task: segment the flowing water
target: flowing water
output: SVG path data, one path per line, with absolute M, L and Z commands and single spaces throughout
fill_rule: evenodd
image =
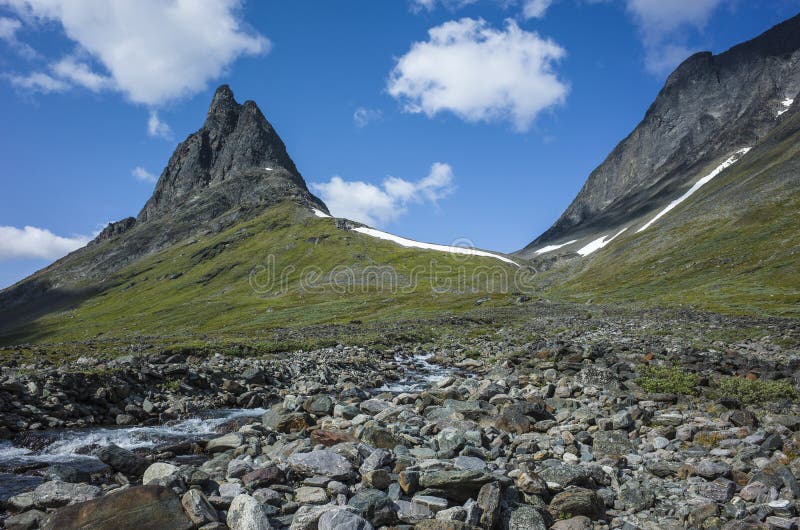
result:
M 213 437 L 221 424 L 243 417 L 261 417 L 265 409 L 227 409 L 203 412 L 194 417 L 157 426 L 137 427 L 103 427 L 36 432 L 35 436 L 41 449 L 33 450 L 16 446 L 7 441 L 0 441 L 0 500 L 32 488 L 45 480 L 33 471 L 55 464 L 66 464 L 88 473 L 104 471 L 105 465 L 91 454 L 94 448 L 114 444 L 127 450 L 145 449 L 194 440 Z M 398 381 L 386 384 L 373 391 L 398 393 L 419 391 L 446 378 L 456 371 L 429 362 L 432 354 L 408 356 L 398 356 L 394 359 L 401 365 L 402 375 Z

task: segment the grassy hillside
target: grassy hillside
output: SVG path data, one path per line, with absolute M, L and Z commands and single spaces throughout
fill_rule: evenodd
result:
M 579 301 L 643 301 L 649 304 L 688 305 L 728 313 L 800 316 L 800 232 L 796 215 L 800 210 L 800 113 L 794 111 L 775 131 L 737 164 L 716 178 L 685 202 L 640 234 L 626 232 L 607 247 L 585 260 L 577 260 L 542 275 L 550 285 L 551 295 Z
M 91 296 L 71 306 L 45 315 L 19 329 L 0 333 L 2 343 L 82 341 L 100 339 L 155 337 L 176 339 L 255 337 L 277 327 L 349 322 L 358 320 L 407 319 L 473 308 L 477 299 L 488 298 L 487 305 L 501 305 L 509 302 L 518 268 L 494 259 L 462 256 L 403 247 L 337 227 L 336 219 L 314 217 L 306 210 L 288 202 L 269 209 L 260 216 L 213 235 L 191 239 L 140 260 L 116 273 Z

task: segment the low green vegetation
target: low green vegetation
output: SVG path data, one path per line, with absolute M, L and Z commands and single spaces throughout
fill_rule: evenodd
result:
M 397 321 L 457 314 L 476 307 L 476 300 L 483 300 L 481 307 L 491 308 L 511 304 L 516 267 L 491 258 L 471 257 L 409 248 L 337 227 L 336 219 L 315 217 L 288 201 L 221 232 L 191 239 L 139 260 L 115 274 L 94 295 L 66 309 L 51 312 L 2 340 L 8 345 L 26 342 L 53 343 L 119 340 L 142 342 L 160 341 L 170 348 L 203 351 L 225 349 L 226 353 L 254 353 L 242 344 L 255 343 L 259 354 L 334 345 L 334 340 L 292 336 L 290 332 L 274 338 L 272 330 L 323 325 L 352 325 L 356 330 L 352 340 L 398 340 L 373 331 L 370 337 L 357 337 L 360 322 Z
M 685 370 L 679 367 L 665 366 L 645 366 L 640 369 L 640 377 L 634 381 L 648 393 L 667 393 L 687 395 L 696 395 L 698 392 L 698 386 L 700 379 L 699 375 Z
M 716 385 L 713 393 L 719 397 L 733 397 L 747 404 L 758 404 L 786 400 L 796 401 L 800 400 L 800 394 L 791 380 L 776 380 L 772 381 L 752 380 L 742 377 L 724 377 Z

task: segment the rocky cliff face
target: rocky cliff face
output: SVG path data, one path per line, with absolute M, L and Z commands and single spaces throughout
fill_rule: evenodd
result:
M 145 222 L 195 202 L 198 196 L 216 188 L 232 202 L 245 202 L 255 204 L 270 197 L 262 196 L 263 188 L 272 188 L 276 195 L 306 195 L 306 199 L 312 200 L 305 183 L 289 155 L 281 139 L 253 101 L 240 104 L 235 101 L 233 93 L 226 84 L 217 89 L 207 114 L 203 127 L 179 144 L 161 175 L 152 197 L 146 204 L 136 220 Z M 235 182 L 248 175 L 251 186 L 242 186 Z M 323 209 L 324 205 L 316 204 Z
M 785 109 L 781 102 L 794 98 L 800 89 L 800 14 L 769 30 L 760 36 L 718 55 L 705 52 L 692 55 L 672 73 L 642 121 L 631 134 L 618 145 L 601 165 L 591 173 L 581 191 L 555 224 L 519 253 L 527 257 L 543 246 L 614 231 L 663 206 L 687 189 L 702 169 L 741 148 L 754 145 L 778 125 L 777 113 Z

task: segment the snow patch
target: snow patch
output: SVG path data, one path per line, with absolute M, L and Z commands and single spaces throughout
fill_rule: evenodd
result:
M 581 256 L 586 256 L 606 246 L 610 243 L 620 235 L 627 230 L 628 227 L 625 227 L 612 237 L 609 240 L 607 234 L 601 237 L 594 240 L 588 244 L 577 251 Z
M 274 171 L 274 169 L 270 167 L 265 167 L 264 169 L 268 171 Z
M 659 219 L 687 199 L 698 190 L 726 169 L 738 161 L 744 155 L 752 149 L 748 147 L 739 150 L 733 155 L 710 173 L 702 178 L 697 182 L 685 193 L 677 199 L 673 201 L 662 210 L 652 219 L 643 226 L 637 230 L 637 233 L 644 231 Z
M 312 208 L 312 212 L 313 212 L 315 216 L 322 218 L 331 218 L 331 216 L 320 210 L 315 208 Z
M 790 98 L 787 98 L 781 102 L 782 105 L 787 108 L 781 110 L 777 113 L 777 117 L 779 117 L 783 114 L 787 112 L 794 102 L 794 99 Z
M 563 247 L 577 242 L 577 240 L 572 240 L 564 243 L 549 245 L 541 248 L 535 251 L 535 255 L 539 255 L 557 250 Z
M 471 248 L 435 244 L 416 241 L 371 228 L 367 227 L 358 227 L 353 229 L 355 231 L 373 237 L 394 242 L 405 247 L 411 247 L 450 253 L 484 257 L 489 257 L 500 260 L 507 263 L 519 266 L 516 262 L 503 256 Z

